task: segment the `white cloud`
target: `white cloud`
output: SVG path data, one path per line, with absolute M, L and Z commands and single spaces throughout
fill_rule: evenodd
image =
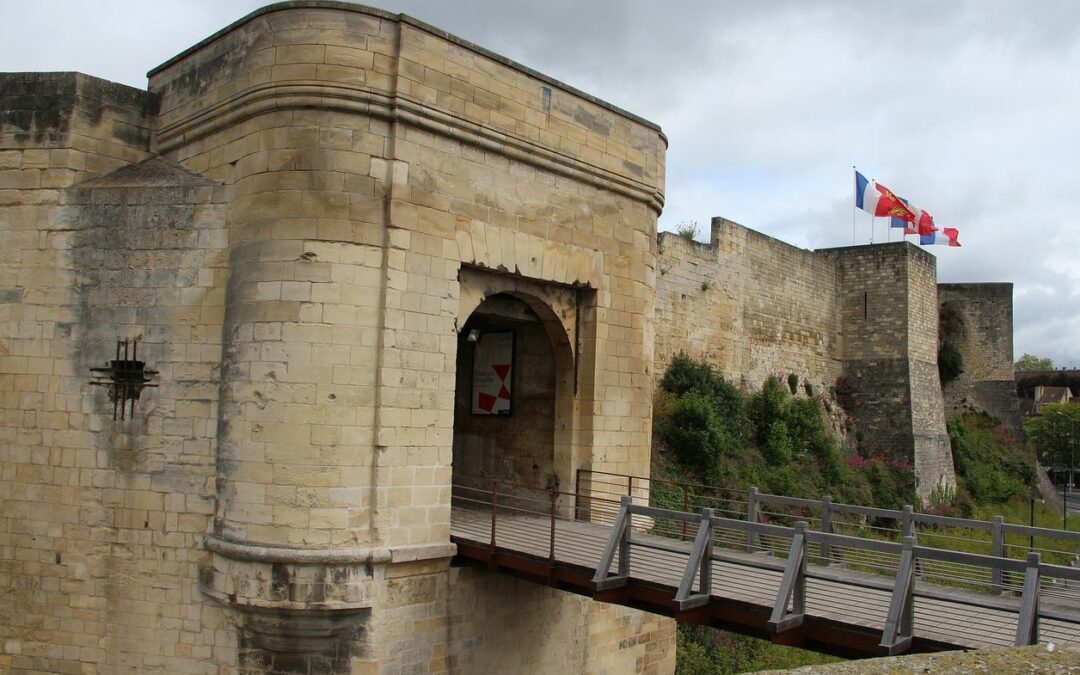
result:
M 1080 240 L 1071 221 L 1071 198 L 1080 180 L 1080 32 L 1080 4 L 1064 0 L 969 0 L 878 3 L 850 0 L 811 3 L 797 0 L 753 1 L 549 0 L 539 3 L 516 0 L 401 0 L 387 9 L 409 13 L 661 124 L 669 138 L 667 204 L 661 227 L 696 219 L 705 229 L 712 215 L 721 215 L 800 246 L 821 247 L 852 244 L 851 164 L 932 212 L 940 225 L 960 228 L 963 249 L 934 248 L 942 281 L 1013 281 L 1016 286 L 1016 349 L 1080 365 L 1078 288 Z M 257 7 L 258 1 L 189 0 L 185 3 L 50 1 L 0 4 L 0 23 L 17 27 L 0 44 L 0 62 L 6 70 L 77 70 L 142 87 L 149 69 Z M 859 237 L 869 232 L 860 220 Z

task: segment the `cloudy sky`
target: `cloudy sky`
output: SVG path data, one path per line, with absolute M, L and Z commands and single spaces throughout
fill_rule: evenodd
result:
M 804 248 L 817 248 L 887 240 L 889 234 L 882 219 L 873 233 L 869 215 L 852 209 L 852 165 L 933 214 L 939 226 L 959 228 L 962 249 L 934 246 L 941 282 L 1009 281 L 1015 284 L 1015 352 L 1052 357 L 1057 365 L 1080 365 L 1080 228 L 1073 223 L 1070 196 L 1080 190 L 1080 3 L 1069 0 L 832 1 L 676 0 L 385 0 L 381 8 L 410 14 L 659 123 L 669 138 L 667 202 L 661 229 L 696 220 L 706 232 L 710 217 L 720 215 Z M 101 0 L 37 1 L 0 0 L 0 70 L 74 70 L 139 87 L 147 85 L 144 72 L 264 3 L 259 0 L 187 0 L 179 2 Z

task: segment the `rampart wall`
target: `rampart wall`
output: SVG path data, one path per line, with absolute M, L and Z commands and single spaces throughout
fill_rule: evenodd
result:
M 709 244 L 691 241 L 672 233 L 660 234 L 656 313 L 656 372 L 661 374 L 672 356 L 681 351 L 712 362 L 731 380 L 750 390 L 758 388 L 771 375 L 783 380 L 791 373 L 823 393 L 842 379 L 850 389 L 849 411 L 856 418 L 859 448 L 865 453 L 912 464 L 920 477 L 920 491 L 925 498 L 940 484 L 951 485 L 954 479 L 937 368 L 937 295 L 935 258 L 907 242 L 806 252 L 721 218 L 713 218 Z
M 1014 375 L 1012 283 L 939 284 L 939 301 L 944 340 L 950 340 L 960 353 L 964 372 L 944 386 L 945 403 L 950 413 L 974 410 L 982 410 L 999 419 L 1016 434 L 1022 432 Z
M 710 243 L 693 242 L 673 233 L 660 233 L 660 256 L 656 306 L 656 369 L 659 374 L 679 350 L 717 365 L 728 379 L 747 388 L 759 388 L 769 376 L 785 377 L 792 372 L 821 391 L 832 385 L 842 372 L 839 280 L 837 265 L 814 252 L 803 250 L 721 218 L 712 219 Z

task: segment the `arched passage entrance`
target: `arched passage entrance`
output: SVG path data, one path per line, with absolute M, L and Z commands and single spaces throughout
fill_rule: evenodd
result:
M 568 486 L 573 474 L 574 353 L 564 322 L 549 304 L 532 294 L 511 290 L 489 294 L 476 305 L 458 332 L 453 453 L 454 483 L 472 483 L 474 479 L 498 479 L 533 488 Z

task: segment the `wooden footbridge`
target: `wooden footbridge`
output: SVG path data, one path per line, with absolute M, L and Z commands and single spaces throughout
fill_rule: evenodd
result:
M 497 480 L 455 477 L 451 529 L 459 560 L 476 561 L 496 570 L 595 598 L 673 617 L 681 622 L 704 624 L 830 653 L 852 656 L 1057 642 L 1080 643 L 1080 569 L 1070 565 L 1080 547 L 1080 533 L 989 521 L 943 517 L 905 509 L 892 510 L 764 494 L 753 489 L 743 492 L 582 470 L 574 492 L 533 489 Z

